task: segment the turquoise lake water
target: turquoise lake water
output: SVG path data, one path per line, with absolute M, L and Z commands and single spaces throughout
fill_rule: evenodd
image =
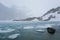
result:
M 30 22 L 26 21 L 24 22 L 16 21 L 6 22 L 8 21 L 4 22 L 0 22 L 0 40 L 60 40 L 60 21 L 42 21 L 44 22 L 38 21 L 28 21 Z M 55 29 L 56 29 L 56 33 L 53 35 L 49 34 L 46 29 L 47 27 L 51 27 Z

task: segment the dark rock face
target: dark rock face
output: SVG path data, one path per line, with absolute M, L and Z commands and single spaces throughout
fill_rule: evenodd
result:
M 49 28 L 48 26 L 47 31 L 47 32 L 51 34 L 55 34 L 56 30 L 53 28 Z

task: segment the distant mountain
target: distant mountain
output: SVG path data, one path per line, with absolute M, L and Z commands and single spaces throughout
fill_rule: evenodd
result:
M 60 16 L 59 13 L 60 15 L 60 7 L 56 7 L 58 8 L 53 8 L 51 9 L 43 15 L 42 15 L 43 20 L 45 18 L 44 17 L 48 19 L 46 19 L 42 21 L 50 21 L 51 19 L 51 22 L 53 18 L 54 20 L 52 21 L 57 20 L 58 22 L 57 18 L 59 18 L 60 21 L 60 18 L 57 16 Z M 47 18 L 47 17 L 48 17 L 49 18 Z
M 37 19 L 39 21 L 51 21 L 49 20 L 54 19 L 55 20 L 57 14 L 58 16 L 60 13 L 60 7 L 56 7 L 58 8 L 53 8 L 51 9 L 43 15 L 40 17 L 33 17 L 22 19 L 15 19 L 12 21 L 31 21 Z M 47 18 L 47 19 L 44 18 L 48 17 Z M 55 14 L 56 14 L 56 15 L 55 15 Z
M 16 19 L 12 21 L 31 21 L 35 19 L 37 19 L 37 17 L 29 17 L 31 18 L 21 19 Z
M 48 21 L 52 19 L 52 18 L 56 18 L 56 16 L 49 15 L 51 16 L 47 17 L 49 18 L 42 21 Z
M 57 14 L 60 14 L 60 7 L 56 7 L 58 8 L 53 8 L 46 12 L 42 17 L 48 15 L 48 14 L 57 12 Z
M 12 21 L 31 21 L 35 20 L 42 21 L 42 18 L 38 17 L 28 17 L 30 18 L 22 19 L 15 19 Z

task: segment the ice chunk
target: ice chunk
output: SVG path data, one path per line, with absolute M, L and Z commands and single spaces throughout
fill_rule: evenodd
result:
M 0 33 L 5 33 L 15 31 L 15 29 L 9 29 L 5 30 L 0 30 Z
M 45 31 L 43 30 L 35 30 L 38 31 Z
M 44 32 L 44 30 L 35 30 L 38 32 Z
M 44 28 L 51 27 L 53 26 L 47 24 L 45 25 L 38 26 L 35 28 Z
M 13 34 L 9 36 L 8 37 L 8 38 L 13 39 L 17 38 L 20 34 Z
M 24 29 L 33 29 L 35 27 L 31 26 L 26 26 L 28 27 L 24 27 Z

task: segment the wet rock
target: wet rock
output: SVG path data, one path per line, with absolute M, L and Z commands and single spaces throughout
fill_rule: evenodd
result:
M 49 28 L 48 26 L 47 31 L 47 32 L 51 34 L 55 34 L 56 30 L 53 28 Z

